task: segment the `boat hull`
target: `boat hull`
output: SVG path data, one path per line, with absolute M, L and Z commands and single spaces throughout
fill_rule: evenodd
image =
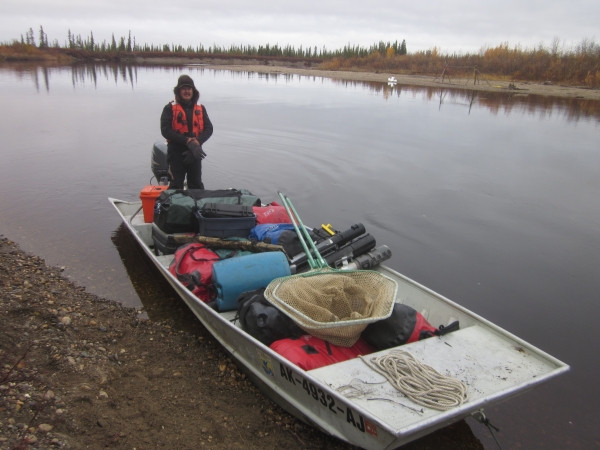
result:
M 464 345 L 465 351 L 480 341 L 488 341 L 485 345 L 495 345 L 499 356 L 526 367 L 524 372 L 514 377 L 514 383 L 498 387 L 494 376 L 488 379 L 479 375 L 472 382 L 475 389 L 487 389 L 487 392 L 460 406 L 444 412 L 428 411 L 420 415 L 390 403 L 380 405 L 368 398 L 348 399 L 335 390 L 357 376 L 364 381 L 381 379 L 380 375 L 373 373 L 359 359 L 307 372 L 297 367 L 250 336 L 229 320 L 234 316 L 214 311 L 185 288 L 168 270 L 168 257 L 155 255 L 151 247 L 151 235 L 148 227 L 136 217 L 135 211 L 140 203 L 109 199 L 142 249 L 200 321 L 230 354 L 253 382 L 270 398 L 294 416 L 330 435 L 366 449 L 384 449 L 397 447 L 459 420 L 487 406 L 500 402 L 534 387 L 568 370 L 568 366 L 451 301 L 386 267 L 379 268 L 381 272 L 398 280 L 401 284 L 399 295 L 408 305 L 412 302 L 433 319 L 448 320 L 459 318 L 465 330 L 447 335 L 445 339 L 430 339 L 405 346 L 409 350 L 418 354 L 425 360 L 430 356 L 444 361 L 451 370 L 464 371 L 465 357 L 459 351 Z M 525 363 L 517 358 L 521 355 L 513 355 L 517 346 L 531 356 Z M 457 347 L 453 357 L 444 345 Z M 387 391 L 382 394 L 396 399 L 397 393 Z M 492 367 L 497 362 L 489 361 Z

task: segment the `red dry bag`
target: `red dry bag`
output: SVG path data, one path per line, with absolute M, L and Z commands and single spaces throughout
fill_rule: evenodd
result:
M 310 370 L 355 358 L 359 355 L 366 355 L 374 352 L 374 350 L 360 338 L 352 347 L 340 347 L 310 335 L 304 335 L 297 339 L 291 339 L 287 338 L 273 342 L 270 346 L 270 348 L 299 367 L 305 370 Z
M 268 205 L 263 207 L 261 206 L 253 206 L 253 211 L 256 215 L 257 219 L 256 221 L 257 225 L 260 224 L 268 224 L 287 223 L 291 223 L 290 218 L 284 206 L 282 206 L 275 202 L 273 202 Z
M 213 286 L 212 275 L 212 265 L 221 259 L 218 255 L 203 244 L 197 243 L 191 243 L 181 247 L 175 252 L 173 260 L 169 267 L 169 271 L 191 291 L 195 295 L 203 301 L 208 302 L 214 299 L 216 293 Z

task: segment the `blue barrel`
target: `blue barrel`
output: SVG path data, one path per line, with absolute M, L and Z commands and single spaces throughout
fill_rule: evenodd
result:
M 238 309 L 237 299 L 241 293 L 265 287 L 276 278 L 291 275 L 288 259 L 282 252 L 275 251 L 230 258 L 216 262 L 213 266 L 213 282 L 217 291 L 217 307 L 220 312 Z

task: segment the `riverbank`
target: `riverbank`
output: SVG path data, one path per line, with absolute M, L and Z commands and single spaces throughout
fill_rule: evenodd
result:
M 168 321 L 158 323 L 142 319 L 139 311 L 97 297 L 63 277 L 61 269 L 47 266 L 42 259 L 22 252 L 15 243 L 0 237 L 0 418 L 0 450 L 20 448 L 123 449 L 175 448 L 180 449 L 283 448 L 294 450 L 309 448 L 341 450 L 355 448 L 319 432 L 281 410 L 254 387 L 232 362 L 218 343 L 198 322 L 192 331 L 177 331 L 177 324 Z M 427 449 L 483 449 L 467 423 L 461 421 L 403 447 L 407 450 Z
M 445 78 L 421 75 L 408 75 L 390 72 L 378 73 L 351 71 L 333 71 L 307 67 L 286 67 L 282 65 L 269 66 L 265 65 L 237 64 L 208 64 L 203 67 L 219 70 L 227 70 L 241 72 L 254 72 L 268 74 L 291 74 L 310 77 L 319 77 L 350 81 L 387 83 L 389 77 L 396 77 L 398 86 L 407 85 L 489 92 L 504 92 L 513 94 L 576 98 L 591 100 L 600 100 L 600 89 L 593 89 L 582 86 L 572 86 L 548 83 L 522 82 L 488 79 L 482 76 L 475 85 L 472 79 L 458 78 Z

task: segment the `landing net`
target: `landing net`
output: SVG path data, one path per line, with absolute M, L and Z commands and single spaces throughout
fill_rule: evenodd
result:
M 329 269 L 319 269 L 311 272 L 276 279 L 270 283 L 265 292 L 265 297 L 275 306 L 279 308 L 297 323 L 307 333 L 339 346 L 352 347 L 368 324 L 389 317 L 392 313 L 397 291 L 397 282 L 375 271 L 340 271 Z

